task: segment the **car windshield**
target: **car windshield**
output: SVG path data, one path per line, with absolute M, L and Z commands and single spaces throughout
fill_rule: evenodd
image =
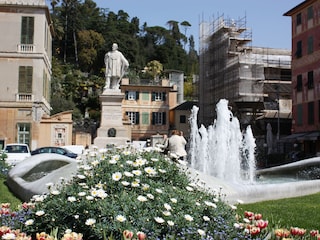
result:
M 5 149 L 7 153 L 27 153 L 28 151 L 26 146 L 20 145 L 11 145 L 13 146 L 9 145 L 11 146 L 6 146 L 6 149 Z

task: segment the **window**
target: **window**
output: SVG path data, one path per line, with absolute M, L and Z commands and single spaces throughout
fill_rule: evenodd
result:
M 313 17 L 313 8 L 311 5 L 307 10 L 307 16 L 308 20 L 312 19 Z
M 166 123 L 166 112 L 153 112 L 152 115 L 152 125 L 165 125 Z
M 298 13 L 296 16 L 296 23 L 297 27 L 299 25 L 301 25 L 302 21 L 301 13 Z
M 149 101 L 150 97 L 150 93 L 148 92 L 142 92 L 142 100 L 147 101 Z
M 127 117 L 128 116 L 131 123 L 131 124 L 136 125 L 140 124 L 139 123 L 139 112 L 126 112 Z
M 313 89 L 314 88 L 314 84 L 313 71 L 309 71 L 311 72 L 308 72 L 308 80 L 307 85 L 308 83 L 308 89 Z
M 33 44 L 34 36 L 34 17 L 22 17 L 21 34 L 21 44 Z
M 296 122 L 298 126 L 301 126 L 303 123 L 303 111 L 302 104 L 298 104 L 300 105 L 297 105 L 297 111 Z
M 20 66 L 19 69 L 19 84 L 18 89 L 19 93 L 32 93 L 32 85 L 33 71 L 33 67 L 31 66 Z
M 297 43 L 296 56 L 298 58 L 302 57 L 302 41 L 298 41 Z
M 18 123 L 17 126 L 17 135 L 18 143 L 23 143 L 29 145 L 30 141 L 30 123 Z
M 298 75 L 297 78 L 297 85 L 296 86 L 297 92 L 301 92 L 302 90 L 302 75 Z
M 186 116 L 184 115 L 180 115 L 180 123 L 186 123 Z
M 308 124 L 310 125 L 314 124 L 314 102 L 309 102 L 308 105 Z
M 149 125 L 149 121 L 150 123 L 149 118 L 149 113 L 147 112 L 143 112 L 142 115 L 142 124 L 147 125 Z
M 138 100 L 139 98 L 139 92 L 133 91 L 126 91 L 125 94 L 125 99 L 128 100 Z
M 166 99 L 166 93 L 164 92 L 152 92 L 152 101 L 165 101 Z
M 313 36 L 309 36 L 308 39 L 308 54 L 314 53 L 313 52 Z

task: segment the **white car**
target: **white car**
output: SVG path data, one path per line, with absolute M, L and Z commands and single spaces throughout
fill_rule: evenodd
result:
M 31 155 L 29 147 L 27 144 L 14 143 L 12 144 L 7 144 L 4 150 L 4 151 L 7 156 L 7 157 L 5 160 L 8 165 L 15 165 L 24 160 L 30 157 Z

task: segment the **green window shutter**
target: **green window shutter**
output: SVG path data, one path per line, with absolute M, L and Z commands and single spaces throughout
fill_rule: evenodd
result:
M 32 93 L 32 85 L 33 71 L 33 67 L 31 66 L 19 66 L 19 84 L 18 89 L 19 93 Z
M 163 92 L 162 95 L 162 100 L 165 101 L 166 101 L 166 92 Z
M 128 91 L 125 91 L 125 100 L 128 100 Z
M 149 113 L 147 112 L 143 112 L 142 115 L 142 124 L 145 125 L 149 125 Z
M 21 44 L 33 44 L 34 42 L 34 17 L 22 17 L 21 30 Z
M 136 91 L 136 100 L 139 100 L 139 91 Z
M 149 97 L 150 93 L 148 92 L 142 92 L 142 100 L 147 101 L 149 100 Z
M 163 112 L 162 115 L 162 125 L 166 125 L 166 112 Z
M 155 101 L 155 92 L 152 92 L 152 101 Z
M 135 113 L 136 117 L 136 122 L 134 123 L 138 125 L 139 123 L 139 112 L 137 112 Z

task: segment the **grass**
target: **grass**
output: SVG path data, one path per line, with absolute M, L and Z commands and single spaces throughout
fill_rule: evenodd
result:
M 273 200 L 262 202 L 250 204 L 243 204 L 238 207 L 239 214 L 245 211 L 249 211 L 262 214 L 264 219 L 269 220 L 269 223 L 273 223 L 275 227 L 288 227 L 286 228 L 295 227 L 304 228 L 308 230 L 316 229 L 320 230 L 319 228 L 320 216 L 319 214 L 320 210 L 320 193 L 299 197 L 277 200 Z
M 21 200 L 14 196 L 10 191 L 5 183 L 6 180 L 7 179 L 1 176 L 0 177 L 0 203 L 10 203 L 12 209 L 16 209 L 22 203 Z
M 243 204 L 239 205 L 237 210 L 240 215 L 243 215 L 244 211 L 250 211 L 256 213 L 260 213 L 263 215 L 263 219 L 268 220 L 270 225 L 271 223 L 274 228 L 286 228 L 295 227 L 304 228 L 308 230 L 316 229 L 320 230 L 319 228 L 320 216 L 320 193 L 300 197 L 277 200 L 273 200 L 249 204 Z M 11 203 L 12 209 L 14 209 L 23 202 L 12 194 L 5 183 L 5 178 L 0 177 L 0 203 Z

